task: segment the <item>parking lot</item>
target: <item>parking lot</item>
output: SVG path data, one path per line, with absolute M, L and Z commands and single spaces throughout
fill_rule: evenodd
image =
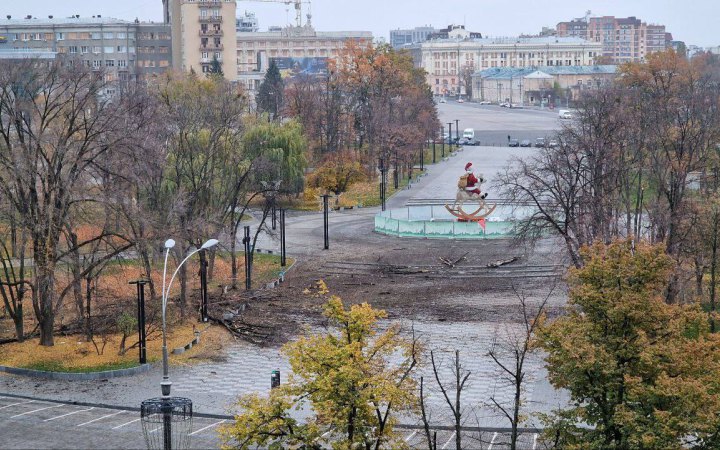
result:
M 76 405 L 0 394 L 0 427 L 1 445 L 3 449 L 19 448 L 88 449 L 145 448 L 139 410 L 132 410 L 109 407 Z M 218 426 L 227 422 L 229 418 L 195 417 L 192 424 L 191 441 L 193 448 L 218 448 L 220 442 L 216 432 Z M 149 431 L 152 433 L 159 432 L 160 428 Z
M 72 404 L 1 394 L 0 399 L 0 433 L 3 449 L 33 448 L 38 449 L 50 448 L 55 449 L 143 449 L 145 445 L 139 411 L 112 407 Z M 202 417 L 194 415 L 191 434 L 191 446 L 198 449 L 218 448 L 220 441 L 217 435 L 218 427 L 232 420 L 228 416 Z M 509 444 L 509 434 L 501 429 L 494 430 L 490 429 L 482 430 L 469 428 L 462 431 L 463 448 L 488 450 L 507 448 Z M 425 431 L 419 428 L 403 428 L 400 433 L 410 448 L 427 448 Z M 431 430 L 431 434 L 439 449 L 455 448 L 455 432 L 445 427 L 440 430 Z M 520 434 L 518 449 L 542 449 L 538 434 L 530 431 Z M 149 431 L 153 433 L 162 431 L 159 427 Z
M 557 110 L 519 109 L 512 109 L 500 107 L 496 105 L 481 105 L 469 102 L 460 104 L 454 101 L 438 104 L 440 121 L 448 132 L 448 123 L 452 123 L 454 137 L 457 118 L 459 126 L 459 135 L 461 136 L 464 129 L 472 127 L 475 131 L 475 138 L 482 146 L 507 146 L 509 136 L 520 141 L 527 139 L 534 143 L 536 139 L 541 137 L 549 138 L 560 129 L 564 122 L 559 119 Z

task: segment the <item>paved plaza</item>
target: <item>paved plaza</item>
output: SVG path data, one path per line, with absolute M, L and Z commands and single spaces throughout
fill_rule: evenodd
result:
M 21 448 L 31 442 L 38 448 L 105 448 L 122 445 L 126 448 L 142 447 L 142 436 L 139 431 L 138 413 L 101 410 L 39 402 L 7 406 L 16 402 L 1 395 L 13 393 L 35 398 L 94 403 L 137 408 L 141 401 L 159 395 L 160 366 L 147 373 L 128 378 L 78 382 L 43 381 L 0 374 L 0 430 L 5 448 Z M 428 312 L 398 317 L 408 331 L 412 325 L 427 348 L 436 352 L 444 383 L 453 383 L 449 365 L 455 350 L 459 351 L 463 367 L 472 373 L 463 396 L 466 426 L 503 427 L 509 426 L 490 405 L 492 399 L 509 406 L 514 391 L 487 354 L 492 345 L 517 330 L 517 323 L 483 319 L 469 314 L 462 322 L 448 321 L 432 312 L 434 307 L 462 311 L 473 307 L 491 311 L 516 310 L 517 300 L 511 293 L 479 289 L 475 293 L 460 295 L 450 291 L 425 300 Z M 223 415 L 232 414 L 236 396 L 253 392 L 264 393 L 269 391 L 271 370 L 280 369 L 283 381 L 287 380 L 289 365 L 277 346 L 263 348 L 239 341 L 226 348 L 225 355 L 212 362 L 172 367 L 173 394 L 191 398 L 196 412 Z M 373 219 L 379 207 L 330 213 L 331 250 L 322 253 L 322 215 L 318 213 L 290 214 L 287 219 L 287 247 L 290 255 L 298 258 L 298 265 L 289 272 L 288 278 L 301 275 L 305 261 L 319 256 L 330 261 L 346 254 L 345 242 L 357 247 L 402 248 L 425 245 L 423 241 L 402 240 L 373 233 Z M 446 199 L 455 196 L 457 177 L 463 172 L 465 163 L 471 161 L 490 183 L 511 158 L 527 155 L 535 149 L 481 146 L 470 147 L 428 168 L 427 174 L 408 189 L 400 191 L 388 201 L 389 209 L 428 199 Z M 518 110 L 448 104 L 440 107 L 443 122 L 460 119 L 460 127 L 504 133 L 508 130 L 538 133 L 558 126 L 556 115 L 541 111 Z M 534 354 L 526 363 L 527 374 L 524 395 L 528 411 L 547 412 L 563 402 L 564 398 L 549 385 L 541 359 Z M 450 426 L 450 413 L 432 381 L 428 399 L 432 423 Z M 217 444 L 214 428 L 224 419 L 200 419 L 194 427 L 200 446 Z M 503 433 L 483 434 L 482 448 L 502 446 Z M 279 250 L 278 236 L 262 235 L 257 247 L 268 250 Z M 530 303 L 538 303 L 548 294 L 547 286 L 540 285 L 528 294 Z M 409 444 L 422 446 L 423 434 L 410 429 L 405 437 Z M 428 358 L 418 371 L 427 381 L 433 378 Z M 451 431 L 439 430 L 438 447 L 452 441 Z M 83 419 L 107 414 L 105 419 L 82 426 Z M 550 304 L 556 307 L 564 303 L 563 295 L 551 296 Z M 536 436 L 524 436 L 527 447 L 534 447 Z M 36 406 L 49 408 L 23 414 Z M 52 420 L 52 414 L 69 414 Z M 84 445 L 71 445 L 78 438 Z M 462 250 L 462 244 L 447 243 Z M 418 425 L 408 419 L 406 425 Z M 538 425 L 532 420 L 526 426 Z

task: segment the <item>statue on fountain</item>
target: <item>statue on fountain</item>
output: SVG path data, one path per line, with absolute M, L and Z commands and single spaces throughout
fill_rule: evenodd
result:
M 484 180 L 481 174 L 477 177 L 474 173 L 472 162 L 468 162 L 465 167 L 465 173 L 460 178 L 458 182 L 458 189 L 455 201 L 452 206 L 445 205 L 446 209 L 453 215 L 462 221 L 483 222 L 485 218 L 495 210 L 496 204 L 489 207 L 486 205 L 485 200 L 487 193 L 482 193 L 480 187 Z M 463 210 L 463 205 L 466 201 L 478 202 L 479 208 L 473 212 L 469 213 Z

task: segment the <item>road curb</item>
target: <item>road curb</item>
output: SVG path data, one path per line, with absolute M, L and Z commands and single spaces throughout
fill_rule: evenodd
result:
M 0 365 L 0 372 L 29 377 L 55 380 L 74 381 L 84 381 L 106 379 L 122 377 L 135 375 L 150 371 L 151 364 L 144 364 L 135 367 L 123 369 L 96 372 L 82 373 L 60 372 L 53 372 L 4 366 Z

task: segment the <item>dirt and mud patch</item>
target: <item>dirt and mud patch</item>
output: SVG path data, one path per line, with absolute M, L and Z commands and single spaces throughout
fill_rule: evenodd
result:
M 548 241 L 531 250 L 517 246 L 510 240 L 467 241 L 378 238 L 373 236 L 363 242 L 350 242 L 332 251 L 300 257 L 281 285 L 275 289 L 229 293 L 225 297 L 225 310 L 233 308 L 238 314 L 233 318 L 245 328 L 255 330 L 261 338 L 256 341 L 265 345 L 278 345 L 298 334 L 304 326 L 321 326 L 326 323 L 321 310 L 326 299 L 302 293 L 323 279 L 332 295 L 340 296 L 348 304 L 368 302 L 377 308 L 385 309 L 390 319 L 419 320 L 430 322 L 515 322 L 521 320 L 517 295 L 525 295 L 531 301 L 539 302 L 549 295 L 548 314 L 555 315 L 560 313 L 565 301 L 564 282 L 566 264 L 558 254 L 553 241 Z M 495 268 L 487 266 L 512 260 Z

